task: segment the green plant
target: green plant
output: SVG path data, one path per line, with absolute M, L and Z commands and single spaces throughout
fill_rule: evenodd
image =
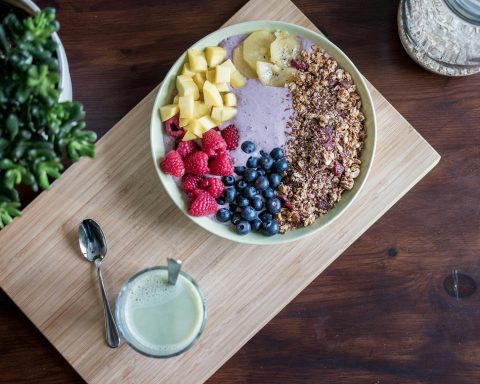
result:
M 21 214 L 19 196 L 16 188 L 21 184 L 26 184 L 36 191 L 49 188 L 51 179 L 59 179 L 63 165 L 61 159 L 65 154 L 70 160 L 77 161 L 82 156 L 94 157 L 96 133 L 85 130 L 85 115 L 82 105 L 77 102 L 59 102 L 59 96 L 61 91 L 58 87 L 60 72 L 56 54 L 57 44 L 50 36 L 60 28 L 53 8 L 47 8 L 31 16 L 21 20 L 13 13 L 8 14 L 0 25 L 0 229 L 11 222 L 13 218 Z

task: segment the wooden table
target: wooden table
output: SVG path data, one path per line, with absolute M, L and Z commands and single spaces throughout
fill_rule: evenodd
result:
M 208 383 L 246 382 L 364 383 L 480 383 L 480 297 L 475 288 L 480 276 L 480 129 L 480 75 L 459 79 L 436 76 L 419 68 L 404 52 L 397 35 L 396 22 L 396 2 L 344 0 L 318 1 L 296 0 L 296 4 L 327 36 L 344 50 L 374 85 L 442 155 L 441 163 L 212 377 Z M 74 97 L 84 103 L 89 127 L 102 135 L 159 83 L 176 57 L 192 43 L 217 28 L 244 4 L 244 0 L 198 2 L 194 1 L 171 2 L 127 0 L 117 1 L 39 1 L 40 6 L 55 5 L 62 25 L 61 37 L 68 54 L 74 89 Z M 81 379 L 2 291 L 0 297 L 0 383 L 82 383 Z M 452 285 L 457 278 L 459 284 L 456 298 Z

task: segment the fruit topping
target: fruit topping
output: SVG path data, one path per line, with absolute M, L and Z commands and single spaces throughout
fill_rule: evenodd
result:
M 185 193 L 188 193 L 193 191 L 197 189 L 199 189 L 199 183 L 202 179 L 202 177 L 198 175 L 193 175 L 188 173 L 183 176 L 182 181 L 182 188 Z
M 241 150 L 248 154 L 254 152 L 256 148 L 255 144 L 251 141 L 244 141 L 241 145 Z
M 185 133 L 183 129 L 180 128 L 179 123 L 179 117 L 180 116 L 176 115 L 172 117 L 165 121 L 165 129 L 168 136 L 179 138 L 183 137 L 184 133 Z
M 220 222 L 226 222 L 230 221 L 231 217 L 231 211 L 226 208 L 221 208 L 217 211 L 216 215 L 216 219 Z
M 208 156 L 205 152 L 201 151 L 197 151 L 191 155 L 186 158 L 184 162 L 185 166 L 185 170 L 186 172 L 198 175 L 203 175 L 209 173 L 208 160 Z
M 212 178 L 208 178 L 209 184 L 207 189 L 208 193 L 215 198 L 219 197 L 224 193 L 225 187 L 220 178 L 216 178 L 210 177 Z
M 219 176 L 227 176 L 233 174 L 233 167 L 231 159 L 228 153 L 220 153 L 217 157 L 212 160 L 209 166 L 211 174 Z
M 202 144 L 203 150 L 209 157 L 217 157 L 221 153 L 225 152 L 227 148 L 227 144 L 221 135 L 217 131 L 213 130 L 209 130 L 203 134 L 202 140 Z M 232 172 L 225 174 L 228 175 L 232 173 Z
M 239 134 L 237 128 L 232 124 L 221 130 L 221 136 L 222 136 L 226 143 L 226 149 L 229 150 L 233 150 L 237 148 L 239 141 Z
M 236 232 L 240 235 L 244 235 L 248 234 L 251 230 L 251 226 L 249 222 L 246 220 L 241 220 L 237 222 L 236 227 Z
M 160 163 L 160 167 L 163 172 L 171 175 L 177 177 L 182 177 L 185 172 L 185 168 L 184 163 L 179 153 L 173 150 L 168 152 L 164 158 Z
M 191 204 L 189 210 L 189 214 L 193 216 L 204 216 L 216 213 L 218 205 L 216 201 L 208 192 L 198 189 L 193 192 L 195 196 Z
M 191 141 L 180 141 L 178 143 L 176 151 L 179 153 L 182 158 L 185 158 L 191 155 L 198 150 L 198 148 L 195 142 Z

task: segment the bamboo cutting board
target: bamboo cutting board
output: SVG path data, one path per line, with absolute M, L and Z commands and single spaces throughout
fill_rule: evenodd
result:
M 379 128 L 377 153 L 369 178 L 357 199 L 339 219 L 311 237 L 292 243 L 276 246 L 254 246 L 237 244 L 214 236 L 196 226 L 176 208 L 162 189 L 151 160 L 149 141 L 149 120 L 156 89 L 147 96 L 98 142 L 96 160 L 84 159 L 70 167 L 47 193 L 43 193 L 25 209 L 24 215 L 0 233 L 0 284 L 5 291 L 87 382 L 96 383 L 202 383 L 300 292 L 432 168 L 440 159 L 439 155 L 387 101 L 380 93 L 370 86 L 376 110 Z M 125 345 L 114 351 L 104 344 L 102 307 L 94 268 L 80 256 L 76 237 L 78 224 L 86 217 L 94 218 L 104 227 L 109 243 L 109 252 L 104 262 L 107 289 L 112 300 L 125 280 L 140 269 L 165 263 L 166 256 L 173 256 L 184 260 L 184 269 L 198 281 L 206 296 L 208 317 L 204 334 L 192 349 L 178 357 L 162 360 L 143 357 Z M 227 24 L 256 19 L 284 20 L 315 29 L 314 25 L 288 0 L 271 1 L 250 0 Z

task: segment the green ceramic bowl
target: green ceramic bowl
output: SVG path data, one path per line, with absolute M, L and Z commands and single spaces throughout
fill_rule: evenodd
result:
M 175 183 L 172 177 L 161 172 L 158 161 L 166 154 L 163 139 L 163 127 L 159 115 L 159 107 L 171 103 L 175 86 L 175 78 L 186 59 L 186 52 L 181 55 L 167 74 L 157 94 L 152 112 L 150 133 L 152 154 L 155 168 L 164 187 L 171 198 L 181 211 L 202 228 L 219 236 L 237 242 L 262 245 L 282 243 L 297 240 L 317 232 L 342 214 L 358 195 L 368 176 L 374 156 L 376 141 L 376 119 L 372 99 L 363 77 L 346 55 L 336 46 L 323 36 L 308 29 L 293 24 L 277 21 L 252 21 L 229 26 L 213 32 L 196 43 L 192 47 L 202 49 L 208 46 L 218 45 L 225 38 L 236 35 L 250 33 L 260 29 L 274 30 L 278 29 L 285 30 L 294 35 L 301 36 L 322 47 L 347 71 L 351 74 L 362 100 L 367 135 L 364 149 L 361 156 L 362 164 L 361 171 L 352 190 L 344 192 L 341 200 L 335 207 L 309 227 L 302 228 L 280 235 L 269 237 L 256 233 L 241 236 L 235 233 L 233 226 L 219 223 L 208 217 L 193 217 L 188 215 L 188 206 L 179 187 Z

